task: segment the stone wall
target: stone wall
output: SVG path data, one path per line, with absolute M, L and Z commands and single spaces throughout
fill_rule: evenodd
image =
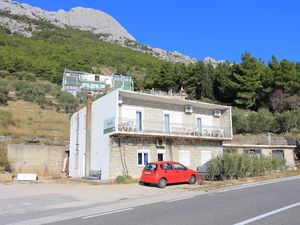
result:
M 201 151 L 211 151 L 213 157 L 222 154 L 223 150 L 222 146 L 220 142 L 199 141 L 185 140 L 181 140 L 171 139 L 163 140 L 166 144 L 164 148 L 158 147 L 156 145 L 157 138 L 138 138 L 123 137 L 111 139 L 111 145 L 109 173 L 109 179 L 115 179 L 119 175 L 123 175 L 126 170 L 128 171 L 128 174 L 134 178 L 139 178 L 144 166 L 138 166 L 137 155 L 139 150 L 149 151 L 150 154 L 149 159 L 151 161 L 158 161 L 157 156 L 158 152 L 164 152 L 164 161 L 179 161 L 179 151 L 183 150 L 190 152 L 190 164 L 188 167 L 195 170 L 197 166 L 199 166 L 201 162 Z
M 64 158 L 68 157 L 65 152 L 69 149 L 64 146 L 55 146 L 35 145 L 13 144 L 9 144 L 7 153 L 9 162 L 12 168 L 14 176 L 18 173 L 35 173 L 39 176 L 48 177 L 52 177 L 56 178 L 59 177 L 63 167 Z

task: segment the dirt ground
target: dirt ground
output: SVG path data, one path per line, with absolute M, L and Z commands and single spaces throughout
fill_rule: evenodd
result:
M 33 197 L 46 195 L 61 196 L 65 198 L 73 199 L 75 201 L 70 201 L 54 206 L 59 208 L 68 207 L 74 207 L 78 206 L 111 202 L 119 200 L 123 200 L 154 196 L 163 195 L 171 192 L 175 193 L 180 192 L 185 192 L 189 185 L 185 184 L 168 186 L 164 189 L 160 189 L 156 187 L 151 187 L 139 185 L 138 183 L 128 184 L 99 184 L 101 185 L 73 181 L 51 180 L 44 180 L 46 181 L 28 182 L 19 182 L 15 181 L 10 183 L 0 184 L 0 199 L 16 198 Z

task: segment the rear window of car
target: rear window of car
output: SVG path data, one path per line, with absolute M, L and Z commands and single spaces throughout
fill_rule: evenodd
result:
M 146 164 L 146 165 L 144 169 L 147 170 L 157 170 L 157 164 L 150 163 Z

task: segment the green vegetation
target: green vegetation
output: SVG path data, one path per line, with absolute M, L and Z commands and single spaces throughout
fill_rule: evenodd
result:
M 135 180 L 130 176 L 126 175 L 128 176 L 124 176 L 121 175 L 117 176 L 117 177 L 115 181 L 117 184 L 126 184 L 136 182 L 136 180 Z
M 222 180 L 229 179 L 251 176 L 265 175 L 272 172 L 272 171 L 285 170 L 286 168 L 285 164 L 285 160 L 277 157 L 262 156 L 264 155 L 259 156 L 252 154 L 225 153 L 225 154 L 212 159 L 207 165 L 207 169 L 208 175 L 211 180 L 218 178 Z
M 6 148 L 5 146 L 1 144 L 0 147 L 0 173 L 6 171 L 7 167 L 9 166 L 9 162 L 7 158 L 7 153 Z
M 0 111 L 0 125 L 5 128 L 9 126 L 9 125 L 13 125 L 15 124 L 13 118 L 12 114 L 10 112 L 6 111 Z
M 193 99 L 231 105 L 236 107 L 233 114 L 234 133 L 249 133 L 274 132 L 279 133 L 300 131 L 300 63 L 294 63 L 284 59 L 279 62 L 274 55 L 267 64 L 260 59 L 256 59 L 246 52 L 241 56 L 241 62 L 232 64 L 228 62 L 220 64 L 215 68 L 211 65 L 200 62 L 188 65 L 167 62 L 146 54 L 99 40 L 103 34 L 96 35 L 90 32 L 81 31 L 69 28 L 63 29 L 41 20 L 37 21 L 21 16 L 11 15 L 4 12 L 0 12 L 5 16 L 24 21 L 40 28 L 34 33 L 32 38 L 28 38 L 15 34 L 11 34 L 5 27 L 0 27 L 0 104 L 7 104 L 10 91 L 15 92 L 18 99 L 37 103 L 44 109 L 48 108 L 66 112 L 74 112 L 80 103 L 84 102 L 85 97 L 83 93 L 76 99 L 69 95 L 60 91 L 57 85 L 61 84 L 64 68 L 75 70 L 90 71 L 101 73 L 101 68 L 110 68 L 118 72 L 133 76 L 136 90 L 151 89 L 159 89 L 163 91 L 179 91 L 182 87 L 186 90 L 189 99 Z M 138 47 L 137 43 L 128 41 L 127 46 L 132 45 Z

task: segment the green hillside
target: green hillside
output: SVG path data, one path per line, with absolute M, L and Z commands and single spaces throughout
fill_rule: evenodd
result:
M 66 93 L 62 93 L 59 88 L 62 79 L 62 75 L 65 68 L 74 70 L 91 71 L 101 74 L 101 69 L 106 68 L 133 76 L 136 90 L 153 88 L 165 91 L 171 90 L 178 91 L 183 87 L 186 91 L 189 99 L 193 99 L 230 105 L 236 107 L 233 116 L 234 128 L 235 133 L 250 133 L 273 132 L 280 133 L 300 131 L 300 63 L 291 62 L 286 59 L 280 61 L 273 55 L 268 63 L 254 57 L 247 53 L 242 54 L 240 63 L 223 63 L 214 68 L 212 65 L 201 62 L 187 65 L 167 62 L 146 54 L 113 44 L 98 40 L 102 36 L 69 28 L 62 29 L 43 21 L 36 21 L 23 17 L 10 15 L 2 12 L 0 14 L 38 26 L 39 30 L 33 33 L 33 37 L 27 38 L 10 32 L 7 28 L 0 27 L 0 78 L 0 104 L 6 104 L 8 99 L 8 93 L 13 90 L 19 99 L 37 103 L 43 108 L 54 109 L 58 111 L 73 112 L 85 98 L 75 99 Z

